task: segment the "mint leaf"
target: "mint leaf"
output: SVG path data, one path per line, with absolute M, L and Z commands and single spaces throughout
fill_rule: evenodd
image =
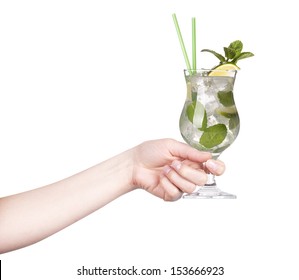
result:
M 243 43 L 239 40 L 235 40 L 237 41 L 233 41 L 232 44 L 231 42 L 228 48 L 234 49 L 236 53 L 236 54 L 240 54 L 241 53 L 243 48 Z
M 228 107 L 235 105 L 233 94 L 233 92 L 231 91 L 219 91 L 217 94 L 219 101 L 223 106 Z
M 250 52 L 245 52 L 241 53 L 234 58 L 232 62 L 233 63 L 235 63 L 239 60 L 254 56 L 254 54 Z
M 234 49 L 230 48 L 224 47 L 225 56 L 226 56 L 228 62 L 229 59 L 233 59 L 236 55 L 236 51 Z
M 227 133 L 227 129 L 225 125 L 223 124 L 216 124 L 216 125 L 206 128 L 200 139 L 200 144 L 207 148 L 212 148 L 222 143 L 223 141 L 226 137 Z
M 225 62 L 225 57 L 218 53 L 212 50 L 208 49 L 204 49 L 200 51 L 203 52 L 209 52 L 216 56 L 221 62 Z

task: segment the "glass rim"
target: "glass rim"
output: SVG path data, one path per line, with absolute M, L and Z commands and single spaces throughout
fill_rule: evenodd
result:
M 234 69 L 215 69 L 211 68 L 213 69 L 205 68 L 198 68 L 196 69 L 184 69 L 184 72 L 196 71 L 196 73 L 207 72 L 207 71 L 210 72 L 224 72 L 235 73 L 239 71 L 240 70 Z
M 198 69 L 184 69 L 184 73 L 185 77 L 191 77 L 194 75 L 198 75 L 203 77 L 207 76 L 214 77 L 231 77 L 235 78 L 237 74 L 238 70 L 236 69 L 211 69 L 202 68 Z M 209 74 L 213 72 L 218 74 L 212 75 Z

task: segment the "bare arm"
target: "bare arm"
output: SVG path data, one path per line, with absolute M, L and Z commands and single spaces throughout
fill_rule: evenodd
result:
M 182 192 L 191 192 L 195 189 L 195 185 L 203 185 L 206 180 L 206 174 L 201 168 L 203 162 L 207 161 L 207 165 L 211 172 L 220 175 L 224 170 L 224 164 L 219 161 L 210 161 L 210 154 L 200 152 L 182 143 L 168 139 L 145 142 L 136 147 L 95 166 L 63 180 L 37 189 L 6 197 L 0 199 L 0 253 L 6 252 L 27 246 L 37 242 L 51 235 L 90 214 L 120 196 L 139 187 L 165 200 L 175 200 L 181 197 Z
M 127 154 L 129 151 L 68 178 L 50 185 L 22 193 L 0 199 L 0 253 L 25 246 L 34 243 L 51 235 L 75 222 L 102 207 L 109 202 L 132 189 L 130 182 L 131 180 L 129 171 L 132 167 L 131 160 Z

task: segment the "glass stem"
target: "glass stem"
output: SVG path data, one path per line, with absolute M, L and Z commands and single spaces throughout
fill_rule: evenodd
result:
M 208 178 L 207 183 L 206 182 L 205 186 L 212 187 L 216 187 L 215 175 L 210 173 L 207 174 Z

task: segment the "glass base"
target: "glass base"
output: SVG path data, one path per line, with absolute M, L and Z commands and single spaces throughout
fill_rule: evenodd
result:
M 209 186 L 205 185 L 205 186 L 200 188 L 200 189 L 193 193 L 189 194 L 184 194 L 182 198 L 187 199 L 235 199 L 237 198 L 236 195 L 235 195 L 221 191 L 220 189 L 215 186 Z

